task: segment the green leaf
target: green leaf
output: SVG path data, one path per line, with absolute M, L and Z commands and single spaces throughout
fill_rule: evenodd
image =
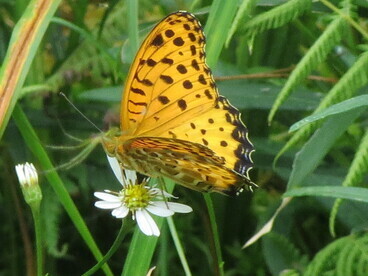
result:
M 19 96 L 20 90 L 25 80 L 39 45 L 44 35 L 52 17 L 61 1 L 62 0 L 53 0 L 45 1 L 33 0 L 28 5 L 26 10 L 14 28 L 5 58 L 0 71 L 0 138 L 6 127 L 11 114 Z
M 232 23 L 234 17 L 237 10 L 238 5 L 238 0 L 229 0 L 225 1 L 219 0 L 215 0 L 212 4 L 207 22 L 205 28 L 205 33 L 207 36 L 207 45 L 206 49 L 207 53 L 207 62 L 209 66 L 213 69 L 215 66 L 225 43 L 228 31 Z
M 349 111 L 349 110 L 361 107 L 366 106 L 368 105 L 368 95 L 361 95 L 363 96 L 358 96 L 347 100 L 337 104 L 331 106 L 320 112 L 316 113 L 301 120 L 295 123 L 290 127 L 289 131 L 291 132 L 297 130 L 306 125 L 312 122 L 323 119 L 329 116 Z
M 319 196 L 336 198 L 340 198 L 368 203 L 368 188 L 354 187 L 328 186 L 313 186 L 311 187 L 307 187 L 297 188 L 289 190 L 285 193 L 284 193 L 283 197 L 291 197 L 312 196 Z
M 343 114 L 339 114 L 331 118 L 317 131 L 314 134 L 308 142 L 304 146 L 301 151 L 297 153 L 293 165 L 293 169 L 288 184 L 288 191 L 296 186 L 301 186 L 303 181 L 317 166 L 335 142 L 351 123 L 363 112 L 363 109 L 355 109 Z
M 77 96 L 80 100 L 96 101 L 105 102 L 112 102 L 116 103 L 120 102 L 122 95 L 122 90 L 123 90 L 122 86 L 116 86 L 112 87 L 109 87 L 99 88 L 88 90 L 85 91 Z
M 280 86 L 270 83 L 264 83 L 247 80 L 234 80 L 232 81 L 221 81 L 217 83 L 220 94 L 223 95 L 229 99 L 231 103 L 236 103 L 237 108 L 242 109 L 262 109 L 267 110 L 271 108 L 274 101 L 277 96 Z M 287 100 L 280 108 L 282 110 L 291 110 L 306 111 L 315 109 L 322 97 L 322 94 L 313 92 L 302 87 L 299 87 Z

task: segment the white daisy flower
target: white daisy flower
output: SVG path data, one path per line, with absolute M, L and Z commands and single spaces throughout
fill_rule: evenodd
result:
M 127 170 L 122 170 L 121 167 L 116 158 L 110 157 L 108 155 L 108 160 L 115 175 L 123 187 L 120 192 L 116 192 L 105 190 L 105 192 L 95 192 L 94 195 L 101 200 L 95 203 L 95 206 L 102 209 L 112 209 L 111 213 L 114 217 L 123 219 L 131 212 L 133 220 L 136 220 L 141 231 L 148 236 L 159 236 L 160 232 L 157 225 L 151 216 L 150 213 L 157 216 L 166 217 L 174 215 L 174 213 L 188 213 L 192 211 L 192 207 L 179 203 L 169 202 L 166 200 L 173 197 L 172 195 L 155 187 L 151 187 L 147 185 L 149 178 L 145 178 L 141 183 L 138 183 L 137 175 L 135 171 Z

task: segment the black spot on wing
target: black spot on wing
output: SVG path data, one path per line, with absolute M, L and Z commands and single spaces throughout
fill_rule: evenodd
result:
M 208 89 L 207 88 L 204 92 L 206 97 L 209 99 L 213 99 L 213 97 Z
M 196 40 L 196 38 L 194 34 L 193 33 L 189 33 L 188 36 L 189 39 L 193 42 L 197 41 Z
M 163 58 L 161 61 L 162 63 L 172 65 L 174 63 L 173 59 L 167 58 Z
M 147 65 L 151 67 L 155 66 L 157 63 L 157 62 L 150 58 L 149 58 L 146 62 Z
M 161 46 L 164 42 L 163 38 L 161 34 L 158 34 L 152 41 L 152 45 L 157 46 Z
M 195 45 L 191 45 L 190 48 L 192 56 L 195 56 L 197 52 L 196 47 Z
M 137 88 L 135 88 L 131 87 L 130 89 L 133 93 L 138 94 L 144 96 L 146 96 L 145 92 L 141 89 Z
M 162 104 L 167 104 L 171 101 L 165 96 L 159 96 L 158 99 Z
M 180 37 L 178 37 L 173 40 L 174 45 L 179 47 L 184 45 L 184 40 Z
M 165 33 L 166 37 L 170 38 L 174 36 L 175 35 L 174 31 L 173 31 L 170 29 L 166 30 Z
M 128 101 L 128 102 L 136 106 L 147 106 L 147 103 L 143 102 L 135 102 L 131 100 Z
M 200 74 L 198 78 L 198 80 L 201 84 L 206 85 L 207 83 L 207 82 L 203 74 Z
M 185 66 L 181 64 L 179 64 L 176 68 L 179 73 L 183 74 L 187 73 L 187 70 Z
M 186 89 L 190 89 L 193 88 L 193 84 L 188 80 L 185 80 L 183 83 L 183 87 Z
M 181 99 L 179 101 L 178 99 L 178 104 L 179 108 L 183 111 L 187 108 L 187 104 L 185 100 Z
M 198 63 L 196 59 L 193 59 L 191 63 L 191 65 L 195 70 L 199 71 L 200 69 Z
M 170 84 L 172 84 L 174 81 L 170 76 L 166 75 L 160 75 L 160 79 L 162 79 L 165 83 Z

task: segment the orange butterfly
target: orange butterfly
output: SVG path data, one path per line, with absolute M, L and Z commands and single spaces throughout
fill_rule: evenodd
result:
M 134 170 L 152 177 L 162 176 L 167 177 L 184 186 L 199 191 L 214 191 L 227 194 L 238 194 L 244 187 L 251 188 L 257 186 L 249 179 L 248 172 L 253 166 L 250 154 L 255 150 L 247 136 L 247 129 L 241 120 L 239 111 L 224 97 L 219 95 L 210 70 L 205 62 L 205 37 L 199 21 L 190 13 L 181 11 L 169 15 L 156 25 L 142 44 L 131 67 L 125 86 L 121 108 L 121 132 L 112 131 L 103 138 L 103 145 L 108 155 L 117 158 L 123 168 Z

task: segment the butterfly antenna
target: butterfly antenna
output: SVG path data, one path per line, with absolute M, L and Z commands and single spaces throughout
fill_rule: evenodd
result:
M 100 132 L 103 133 L 103 131 L 99 128 L 98 128 L 96 124 L 95 124 L 85 115 L 75 106 L 63 92 L 59 92 L 59 94 L 65 98 L 65 99 L 77 112 L 93 126 Z

